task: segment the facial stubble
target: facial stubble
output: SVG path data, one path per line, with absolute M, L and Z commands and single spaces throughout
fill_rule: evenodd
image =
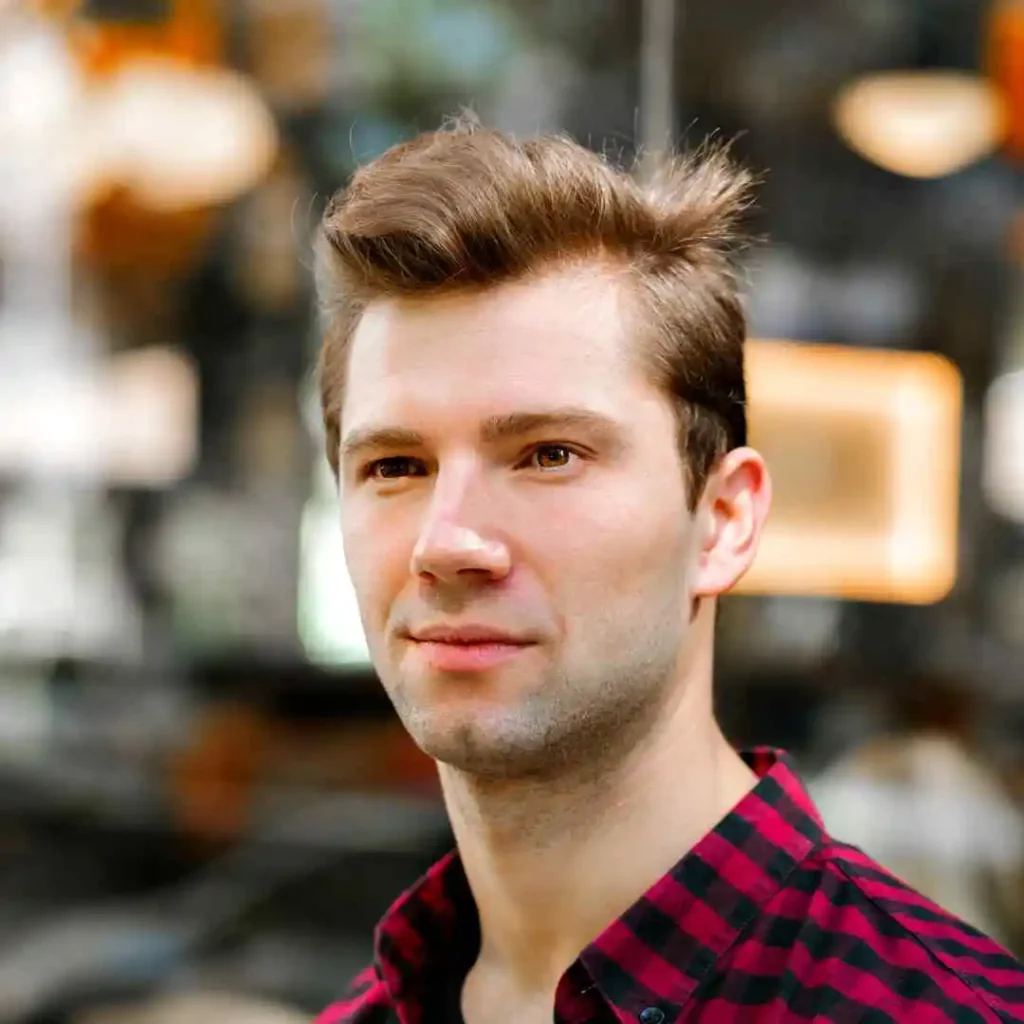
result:
M 674 600 L 662 615 L 647 619 L 645 627 L 618 644 L 594 640 L 583 663 L 555 664 L 541 670 L 540 679 L 503 681 L 500 694 L 490 706 L 470 692 L 474 681 L 461 678 L 450 683 L 467 690 L 467 699 L 431 702 L 416 699 L 416 681 L 397 676 L 387 688 L 407 730 L 423 751 L 436 760 L 480 780 L 545 784 L 589 783 L 612 771 L 655 727 L 671 695 L 679 666 L 679 635 L 685 621 Z M 446 686 L 445 680 L 434 680 L 433 686 Z M 484 690 L 494 681 L 480 681 Z

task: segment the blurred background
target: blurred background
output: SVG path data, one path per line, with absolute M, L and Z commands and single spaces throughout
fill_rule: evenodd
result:
M 793 752 L 831 827 L 950 908 L 1024 954 L 1024 72 L 1024 0 L 352 0 L 0 0 L 0 1024 L 189 1024 L 304 1020 L 337 996 L 370 953 L 372 927 L 389 902 L 451 843 L 431 767 L 402 734 L 370 670 L 341 551 L 336 495 L 324 458 L 311 368 L 317 348 L 309 240 L 325 201 L 357 165 L 468 104 L 488 123 L 521 133 L 563 129 L 619 161 L 716 134 L 764 178 L 753 229 L 771 242 L 746 252 L 753 434 L 776 473 L 777 507 L 755 572 L 722 609 L 718 674 L 720 717 L 735 742 L 780 744 Z

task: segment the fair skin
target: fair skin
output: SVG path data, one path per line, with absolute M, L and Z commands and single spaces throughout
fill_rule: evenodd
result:
M 750 566 L 770 503 L 770 482 L 762 457 L 745 447 L 721 459 L 691 513 L 671 403 L 636 363 L 625 283 L 611 269 L 583 264 L 475 293 L 374 302 L 366 309 L 352 342 L 341 428 L 340 488 L 345 552 L 375 666 L 411 736 L 438 764 L 446 804 L 480 917 L 482 946 L 462 992 L 466 1024 L 492 1020 L 550 1021 L 558 980 L 583 949 L 657 880 L 751 788 L 754 778 L 723 737 L 713 717 L 711 681 L 715 598 L 730 589 Z M 452 662 L 449 645 L 423 641 L 424 630 L 470 625 L 502 631 L 513 644 L 484 646 L 476 662 Z

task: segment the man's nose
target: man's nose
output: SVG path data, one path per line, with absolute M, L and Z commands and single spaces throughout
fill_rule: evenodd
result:
M 476 575 L 498 580 L 507 576 L 511 568 L 510 552 L 506 544 L 480 523 L 480 518 L 470 513 L 467 488 L 464 484 L 454 493 L 451 487 L 446 494 L 435 492 L 433 505 L 421 531 L 411 559 L 411 571 L 418 576 L 429 577 L 441 582 L 455 582 Z

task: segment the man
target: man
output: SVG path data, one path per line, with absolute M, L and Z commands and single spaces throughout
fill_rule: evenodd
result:
M 326 210 L 318 271 L 326 328 L 321 370 L 328 456 L 338 475 L 346 556 L 376 670 L 411 736 L 436 762 L 458 849 L 397 902 L 377 930 L 375 960 L 321 1024 L 756 1021 L 988 1021 L 1024 1019 L 1024 974 L 1008 953 L 907 889 L 860 853 L 831 840 L 787 759 L 775 751 L 735 754 L 717 727 L 711 706 L 715 603 L 750 567 L 771 501 L 764 459 L 746 444 L 743 315 L 733 271 L 736 224 L 747 203 L 749 181 L 715 150 L 669 165 L 643 186 L 565 138 L 518 141 L 470 124 L 458 123 L 395 148 L 361 170 Z

